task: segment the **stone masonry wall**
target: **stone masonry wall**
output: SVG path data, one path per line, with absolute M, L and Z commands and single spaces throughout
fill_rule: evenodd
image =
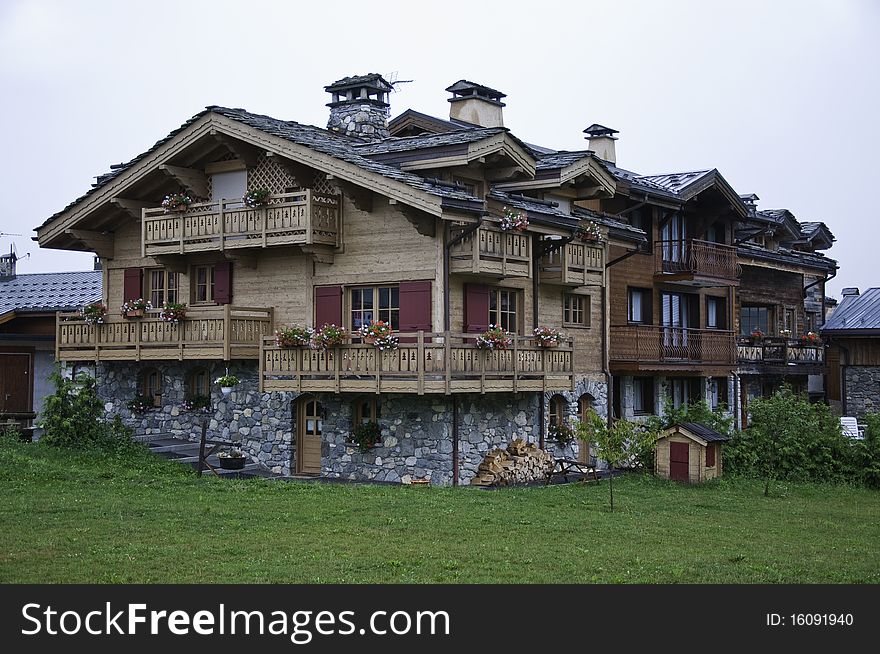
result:
M 847 415 L 856 416 L 860 421 L 864 419 L 865 414 L 880 411 L 880 367 L 872 366 L 846 366 L 845 371 L 846 405 Z

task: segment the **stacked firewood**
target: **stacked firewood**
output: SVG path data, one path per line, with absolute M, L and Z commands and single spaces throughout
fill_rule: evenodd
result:
M 483 486 L 494 486 L 524 483 L 545 479 L 548 472 L 552 469 L 554 462 L 554 457 L 533 443 L 526 443 L 523 439 L 517 438 L 510 443 L 506 449 L 497 448 L 490 451 L 479 466 L 477 475 L 470 481 L 470 485 Z

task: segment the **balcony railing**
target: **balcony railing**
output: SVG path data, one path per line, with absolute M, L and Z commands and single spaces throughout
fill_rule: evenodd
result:
M 467 273 L 488 275 L 500 277 L 513 277 L 530 278 L 532 274 L 531 234 L 481 227 L 467 235 L 450 248 L 450 270 L 454 273 Z M 453 240 L 465 231 L 466 227 L 456 227 L 450 232 Z
M 822 366 L 825 362 L 824 346 L 816 343 L 803 343 L 784 340 L 769 340 L 757 343 L 750 339 L 740 339 L 737 344 L 737 357 L 741 363 L 747 363 L 777 365 L 815 365 Z
M 596 273 L 603 273 L 605 260 L 604 249 L 601 245 L 596 245 L 580 242 L 571 242 L 544 255 L 541 261 L 541 281 L 545 283 L 575 286 L 583 285 L 596 282 Z
M 191 204 L 184 213 L 167 213 L 161 208 L 144 209 L 142 225 L 142 254 L 145 256 L 245 248 L 261 248 L 286 245 L 314 245 L 339 246 L 340 196 L 320 193 L 307 189 L 302 191 L 272 195 L 265 206 L 251 208 L 243 205 L 241 199 Z
M 735 338 L 733 332 L 725 331 L 643 325 L 625 325 L 611 327 L 611 360 L 643 363 L 735 365 Z
M 56 359 L 74 361 L 145 360 L 230 359 L 258 359 L 261 338 L 271 333 L 273 321 L 273 309 L 226 306 L 188 309 L 185 319 L 178 323 L 171 323 L 160 320 L 155 313 L 142 318 L 125 319 L 120 316 L 108 316 L 103 324 L 86 324 L 77 313 L 57 313 Z
M 741 275 L 741 268 L 737 260 L 737 249 L 732 246 L 699 240 L 667 240 L 655 242 L 655 274 L 689 280 L 699 279 L 737 281 Z
M 260 377 L 262 391 L 354 392 L 435 394 L 573 390 L 573 347 L 570 341 L 555 348 L 540 348 L 530 337 L 516 337 L 510 349 L 499 351 L 486 351 L 475 348 L 473 334 L 412 332 L 400 334 L 402 342 L 397 350 L 381 351 L 372 345 L 352 343 L 322 351 L 305 348 L 278 348 L 271 337 L 263 339 Z

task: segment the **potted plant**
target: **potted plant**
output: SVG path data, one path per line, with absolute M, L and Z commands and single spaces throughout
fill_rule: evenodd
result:
M 381 444 L 381 428 L 377 422 L 364 422 L 356 426 L 352 433 L 352 439 L 358 446 L 361 451 L 365 452 L 372 448 Z
M 135 300 L 130 300 L 123 303 L 120 308 L 121 313 L 124 317 L 129 318 L 144 317 L 145 311 L 153 309 L 152 308 L 151 302 L 142 298 L 139 298 Z
M 240 380 L 234 375 L 227 373 L 217 379 L 216 382 L 220 387 L 223 395 L 228 396 L 234 387 L 240 383 Z
M 358 332 L 364 343 L 370 344 L 374 344 L 378 338 L 382 338 L 392 333 L 392 329 L 390 324 L 382 320 L 374 321 L 368 324 L 364 324 L 359 328 Z
M 187 396 L 181 406 L 183 410 L 188 412 L 209 409 L 211 405 L 211 398 L 205 395 L 197 394 L 192 396 Z
M 103 302 L 97 301 L 82 307 L 79 312 L 84 321 L 88 324 L 103 324 L 105 318 L 107 313 L 107 307 Z
M 192 198 L 188 195 L 183 193 L 176 193 L 165 196 L 161 205 L 164 210 L 164 213 L 182 213 L 186 211 L 192 202 Z
M 757 327 L 754 327 L 750 334 L 751 339 L 754 344 L 759 344 L 763 339 L 765 335 L 761 329 Z
M 308 327 L 303 327 L 296 325 L 289 327 L 284 327 L 274 331 L 276 347 L 292 348 L 290 347 L 304 347 L 309 345 L 315 332 L 314 328 Z
M 239 470 L 243 468 L 246 461 L 246 457 L 243 451 L 237 447 L 232 447 L 227 450 L 217 453 L 221 468 L 232 470 Z
M 505 206 L 502 210 L 502 216 L 500 220 L 500 228 L 504 231 L 514 231 L 521 232 L 526 230 L 529 224 L 528 218 L 525 213 L 513 210 Z
M 129 410 L 136 414 L 142 414 L 155 407 L 155 402 L 154 397 L 147 395 L 137 395 L 127 403 Z
M 556 442 L 560 447 L 564 448 L 570 445 L 575 440 L 576 436 L 575 430 L 566 422 L 561 422 L 561 423 L 551 425 L 548 431 L 548 437 Z
M 513 343 L 514 335 L 498 326 L 494 325 L 489 325 L 489 329 L 476 337 L 475 343 L 477 348 L 488 351 L 499 350 L 507 350 Z
M 266 188 L 258 188 L 260 189 L 249 190 L 243 198 L 243 201 L 246 206 L 250 208 L 255 208 L 264 206 L 268 204 L 270 196 L 270 191 Z
M 551 348 L 556 347 L 562 343 L 564 336 L 559 330 L 547 327 L 539 327 L 534 330 L 534 338 L 537 346 L 543 348 Z
M 783 329 L 779 331 L 779 336 L 787 340 L 791 338 L 793 332 L 789 329 Z
M 342 344 L 347 337 L 347 333 L 345 328 L 336 326 L 335 324 L 326 324 L 313 333 L 310 345 L 313 349 L 325 351 L 332 347 L 337 347 Z
M 800 338 L 802 344 L 809 345 L 814 345 L 819 344 L 820 340 L 819 336 L 815 332 L 809 331 Z
M 159 314 L 159 318 L 163 321 L 173 323 L 178 323 L 185 318 L 186 312 L 186 304 L 173 302 L 165 302 Z
M 602 235 L 598 224 L 594 221 L 588 221 L 580 225 L 575 233 L 575 237 L 584 242 L 597 242 L 601 241 Z

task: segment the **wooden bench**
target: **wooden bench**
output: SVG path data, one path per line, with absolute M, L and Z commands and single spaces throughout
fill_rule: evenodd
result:
M 600 480 L 594 465 L 567 458 L 556 458 L 552 469 L 547 473 L 546 484 L 549 485 L 555 477 L 561 477 L 568 483 L 570 474 L 580 474 L 584 483 L 591 481 L 599 482 Z

